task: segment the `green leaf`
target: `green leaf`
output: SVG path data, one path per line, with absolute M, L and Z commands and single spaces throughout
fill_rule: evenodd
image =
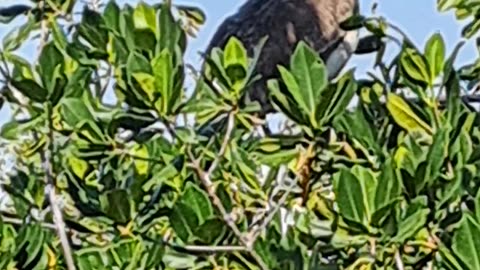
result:
M 88 120 L 95 121 L 94 117 L 92 113 L 83 100 L 79 98 L 66 98 L 61 101 L 60 107 L 60 112 L 64 121 L 71 127 L 76 127 L 80 122 Z
M 177 46 L 183 50 L 185 49 L 186 36 L 184 32 L 178 22 L 174 18 L 169 5 L 163 4 L 160 11 L 158 26 L 159 25 L 156 35 L 159 42 L 157 43 L 156 52 L 159 53 L 165 49 L 169 49 L 170 53 L 176 51 Z
M 157 26 L 156 21 L 156 15 L 155 11 L 152 7 L 147 4 L 143 2 L 140 2 L 136 7 L 133 13 L 133 19 L 135 27 L 135 28 L 140 29 L 151 29 L 151 30 L 154 34 L 156 31 Z
M 288 118 L 300 124 L 308 124 L 308 119 L 307 115 L 305 115 L 304 111 L 299 108 L 294 99 L 282 93 L 281 88 L 279 81 L 275 79 L 270 79 L 267 84 L 269 91 L 270 97 L 272 100 L 275 107 L 280 111 L 286 114 Z M 298 88 L 298 85 L 293 81 L 291 87 L 295 87 Z
M 38 102 L 44 102 L 46 101 L 48 96 L 48 92 L 45 88 L 41 87 L 38 83 L 31 79 L 22 79 L 20 80 L 14 80 L 12 81 L 12 85 L 16 88 L 24 95 L 29 98 L 33 101 Z
M 353 76 L 353 72 L 349 71 L 339 79 L 337 83 L 328 87 L 323 91 L 320 99 L 320 103 L 317 105 L 317 109 L 316 116 L 317 120 L 320 124 L 320 127 L 328 123 L 333 120 L 339 115 L 345 112 L 357 89 L 357 85 Z
M 444 162 L 447 153 L 448 145 L 448 133 L 446 129 L 440 129 L 434 134 L 433 138 L 433 142 L 429 149 L 427 157 L 426 177 L 425 181 L 430 182 L 430 184 L 440 175 Z
M 120 9 L 115 0 L 109 0 L 104 10 L 103 17 L 106 26 L 110 29 L 120 34 L 120 22 L 119 24 L 120 16 Z
M 30 17 L 28 21 L 23 25 L 18 28 L 15 28 L 5 35 L 4 39 L 3 40 L 3 50 L 6 52 L 10 52 L 18 49 L 29 37 L 32 31 L 38 27 L 39 25 L 37 21 L 34 18 Z
M 55 85 L 55 74 L 58 64 L 63 68 L 64 63 L 63 56 L 56 46 L 54 42 L 50 42 L 44 46 L 40 55 L 39 60 L 39 72 L 41 75 L 43 84 L 50 94 L 54 91 Z
M 366 20 L 367 19 L 363 16 L 359 15 L 355 15 L 350 17 L 346 20 L 340 23 L 340 27 L 344 30 L 346 30 L 346 31 L 359 29 L 363 27 Z
M 405 216 L 402 220 L 398 222 L 397 228 L 398 228 L 396 235 L 392 238 L 392 242 L 403 244 L 407 240 L 411 238 L 421 229 L 427 226 L 427 218 L 430 212 L 430 209 L 425 208 L 425 201 L 423 197 L 417 197 L 414 201 L 409 204 L 407 211 L 404 216 Z
M 380 151 L 376 136 L 376 130 L 374 129 L 369 121 L 367 121 L 366 116 L 361 108 L 357 108 L 352 112 L 347 111 L 335 120 L 333 124 L 335 129 L 339 132 L 342 132 L 353 138 L 363 145 L 365 148 L 373 150 L 376 152 Z
M 433 132 L 429 126 L 415 114 L 408 104 L 399 96 L 393 93 L 388 93 L 387 108 L 393 118 L 398 125 L 403 128 L 409 132 L 421 131 L 430 134 Z
M 332 221 L 328 220 L 322 220 L 317 217 L 313 212 L 309 211 L 309 212 L 299 214 L 299 216 L 295 224 L 296 228 L 301 232 L 309 235 L 315 238 L 328 237 L 332 236 L 333 232 L 332 231 Z
M 182 203 L 184 203 L 193 209 L 193 210 L 197 216 L 201 225 L 203 223 L 213 215 L 213 209 L 208 196 L 205 191 L 201 189 L 196 185 L 195 185 L 190 182 L 186 184 L 185 190 L 181 199 Z
M 63 51 L 66 49 L 68 42 L 67 38 L 65 34 L 58 23 L 58 21 L 53 16 L 49 18 L 49 27 L 51 28 L 51 32 L 53 36 L 53 39 L 55 43 L 58 47 L 60 49 Z
M 460 227 L 456 231 L 453 238 L 452 248 L 454 252 L 468 268 L 466 269 L 480 269 L 480 226 L 478 222 L 469 214 L 465 214 L 462 219 Z
M 376 189 L 375 200 L 375 209 L 377 210 L 384 207 L 389 204 L 393 201 L 398 197 L 399 197 L 402 191 L 401 180 L 394 167 L 394 161 L 392 158 L 388 158 L 383 164 L 382 166 L 380 175 L 378 179 L 378 184 Z
M 103 17 L 99 13 L 95 11 L 90 9 L 85 5 L 83 10 L 81 23 L 78 26 L 78 35 L 82 37 L 92 48 L 98 50 L 102 52 L 106 49 L 106 45 L 108 42 L 108 33 Z
M 21 4 L 16 4 L 18 5 L 14 5 L 0 8 L 0 23 L 2 23 L 6 24 L 10 22 L 16 18 L 18 16 L 27 14 L 32 8 L 29 6 Z
M 174 95 L 173 90 L 173 80 L 174 72 L 173 61 L 172 56 L 169 50 L 165 49 L 152 61 L 153 73 L 155 80 L 155 84 L 156 90 L 160 92 L 161 97 L 160 104 L 156 106 L 160 114 L 163 115 L 171 113 L 172 105 L 173 101 L 171 100 Z
M 463 37 L 468 39 L 474 36 L 480 29 L 480 21 L 478 20 L 473 20 L 473 21 L 469 23 L 463 28 L 461 33 Z
M 304 112 L 308 114 L 309 112 L 308 107 L 307 100 L 304 99 L 301 92 L 300 87 L 293 74 L 285 68 L 281 66 L 278 67 L 282 79 L 293 98 L 296 103 L 295 105 L 299 106 L 303 111 Z
M 146 96 L 150 102 L 154 102 L 157 97 L 156 92 L 157 89 L 155 83 L 155 77 L 152 75 L 147 73 L 141 72 L 136 72 L 132 74 L 132 75 L 135 80 L 140 86 L 142 91 Z
M 40 125 L 44 120 L 45 122 L 45 117 L 41 116 L 38 116 L 31 119 L 19 121 L 14 120 L 3 125 L 0 131 L 0 136 L 8 140 L 13 140 L 18 139 L 20 135 L 25 135 L 21 133 L 23 133 L 32 129 Z
M 207 220 L 200 225 L 200 226 L 195 229 L 194 235 L 200 239 L 201 239 L 203 243 L 208 244 L 215 244 L 215 243 L 219 237 L 223 234 L 225 230 L 224 221 L 219 218 L 211 218 Z
M 240 87 L 242 87 L 247 74 L 248 61 L 247 52 L 240 40 L 235 37 L 231 37 L 226 44 L 223 56 L 223 62 L 226 72 L 230 79 L 236 91 L 240 90 Z
M 188 6 L 184 5 L 176 5 L 177 10 L 181 13 L 185 14 L 188 18 L 192 20 L 197 24 L 204 24 L 206 20 L 206 16 L 203 10 L 197 7 Z
M 185 242 L 188 242 L 190 238 L 195 230 L 200 224 L 199 222 L 197 213 L 189 205 L 185 203 L 180 201 L 180 202 L 175 203 L 171 214 L 169 218 L 170 223 L 175 231 L 176 235 Z
M 147 73 L 151 74 L 152 72 L 152 67 L 150 63 L 146 57 L 138 52 L 134 51 L 129 54 L 127 62 L 127 71 L 129 74 L 133 74 L 139 72 Z
M 372 212 L 372 208 L 375 189 L 375 180 L 372 175 L 368 175 L 368 171 L 368 170 L 356 166 L 357 174 L 363 172 L 367 172 L 367 174 L 361 179 L 350 170 L 345 168 L 341 168 L 340 171 L 333 176 L 334 190 L 340 212 L 343 217 L 349 220 L 368 226 Z
M 132 205 L 131 202 L 131 198 L 127 190 L 123 189 L 118 189 L 114 190 L 108 191 L 104 194 L 106 202 L 105 200 L 106 205 L 102 206 L 107 216 L 111 218 L 116 222 L 121 224 L 125 224 L 129 222 L 131 218 L 131 209 Z
M 45 251 L 46 243 L 48 240 L 47 236 L 47 232 L 39 225 L 34 224 L 24 227 L 20 230 L 16 240 L 17 247 L 15 251 L 16 255 L 15 255 L 17 262 L 17 267 L 24 269 L 27 268 L 38 270 L 47 268 L 47 259 Z
M 295 50 L 290 64 L 291 68 L 291 72 L 294 78 L 290 79 L 296 81 L 298 87 L 289 87 L 290 93 L 294 96 L 296 100 L 303 108 L 310 118 L 312 123 L 315 123 L 315 117 L 317 106 L 321 101 L 321 93 L 326 88 L 328 81 L 328 76 L 326 67 L 320 57 L 304 42 L 300 42 Z M 292 85 L 289 82 L 287 86 Z
M 407 76 L 415 81 L 427 83 L 428 84 L 431 80 L 430 74 L 428 70 L 428 65 L 424 56 L 417 51 L 411 48 L 405 48 L 401 55 L 400 62 L 402 68 L 405 72 Z
M 163 257 L 161 259 L 164 263 L 166 267 L 166 269 L 194 269 L 195 267 L 199 267 L 197 259 L 197 257 L 195 256 L 184 253 L 177 252 L 170 248 L 167 248 L 165 253 Z
M 429 64 L 430 72 L 430 77 L 432 80 L 429 85 L 433 85 L 433 79 L 437 77 L 443 69 L 445 60 L 445 43 L 442 36 L 438 32 L 430 37 L 426 44 L 425 49 L 425 55 L 427 60 Z
M 475 217 L 480 224 L 480 189 L 477 193 L 477 194 L 475 198 Z

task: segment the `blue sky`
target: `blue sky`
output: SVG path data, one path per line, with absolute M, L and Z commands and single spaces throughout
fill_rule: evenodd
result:
M 455 45 L 454 43 L 460 36 L 461 26 L 455 19 L 452 13 L 444 14 L 439 14 L 436 10 L 436 0 L 379 0 L 377 13 L 386 17 L 392 22 L 399 26 L 418 44 L 424 44 L 425 40 L 434 32 L 439 32 L 443 35 L 447 42 L 447 49 L 449 53 Z M 197 52 L 204 49 L 216 28 L 227 15 L 234 13 L 245 0 L 190 0 L 174 1 L 173 3 L 192 4 L 201 7 L 206 13 L 207 17 L 207 21 L 198 34 L 197 39 L 190 41 L 187 53 L 186 60 L 197 67 L 200 63 L 200 59 Z M 350 67 L 356 66 L 360 73 L 371 66 L 373 59 L 371 55 L 356 56 L 349 62 Z M 474 46 L 470 45 L 460 53 L 459 63 L 464 63 L 469 61 L 473 58 L 477 57 Z M 368 15 L 373 2 L 372 0 L 360 0 L 362 12 Z M 3 5 L 7 6 L 15 3 L 26 2 L 21 0 L 0 0 Z M 10 26 L 0 25 L 0 38 L 3 38 L 4 34 L 11 29 Z M 6 120 L 8 114 L 8 110 L 4 109 L 0 111 L 0 124 Z M 139 1 L 127 0 L 120 0 L 119 3 L 129 3 L 134 4 Z M 20 53 L 25 56 L 31 55 L 32 51 L 25 50 Z M 148 3 L 153 3 L 154 1 L 147 0 Z

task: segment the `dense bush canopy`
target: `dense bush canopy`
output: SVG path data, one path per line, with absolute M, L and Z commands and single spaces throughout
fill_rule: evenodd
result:
M 1 84 L 0 106 L 9 106 L 14 112 L 9 122 L 1 126 L 2 148 L 13 164 L 2 164 L 2 188 L 9 196 L 0 214 L 0 269 L 408 269 L 480 269 L 480 120 L 472 103 L 478 101 L 475 94 L 480 73 L 480 57 L 460 68 L 454 61 L 464 42 L 470 42 L 480 28 L 480 3 L 466 0 L 437 0 L 439 12 L 455 11 L 458 20 L 471 20 L 463 30 L 464 40 L 449 51 L 441 34 L 434 34 L 419 48 L 384 17 L 354 17 L 342 24 L 346 28 L 361 28 L 381 45 L 372 56 L 376 61 L 368 78 L 357 79 L 353 70 L 345 70 L 336 80 L 328 81 L 324 62 L 303 42 L 298 45 L 288 67 L 279 67 L 282 76 L 267 83 L 275 107 L 287 120 L 277 131 L 266 131 L 257 104 L 240 102 L 247 86 L 257 78 L 252 71 L 257 57 L 248 57 L 242 43 L 235 38 L 206 57 L 205 71 L 192 69 L 183 57 L 190 40 L 206 19 L 201 9 L 168 1 L 154 5 L 139 2 L 122 6 L 111 0 L 101 5 L 73 0 L 32 0 L 30 6 L 18 5 L 0 8 L 0 21 L 24 20 L 3 39 L 0 55 Z M 39 43 L 35 59 L 25 59 L 18 52 L 21 47 Z M 210 135 L 200 132 L 205 126 L 223 120 Z M 195 89 L 191 94 L 184 84 L 190 75 L 195 79 Z M 390 46 L 398 52 L 392 59 L 383 56 Z M 213 85 L 204 75 L 216 78 Z

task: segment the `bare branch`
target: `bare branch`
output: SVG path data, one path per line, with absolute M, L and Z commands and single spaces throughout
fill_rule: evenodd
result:
M 401 255 L 398 249 L 395 252 L 395 262 L 398 270 L 404 270 L 404 265 L 402 260 Z
M 71 249 L 68 238 L 66 234 L 66 228 L 65 223 L 63 219 L 62 213 L 57 202 L 57 196 L 55 193 L 55 180 L 53 174 L 53 135 L 52 131 L 53 129 L 51 121 L 52 113 L 52 109 L 50 104 L 47 104 L 46 106 L 48 121 L 48 132 L 47 147 L 44 151 L 40 151 L 40 156 L 45 173 L 45 193 L 47 194 L 51 208 L 58 237 L 59 237 L 67 266 L 67 270 L 74 270 L 76 269 L 73 258 Z
M 288 197 L 293 189 L 295 185 L 295 180 L 290 186 L 289 186 L 281 197 L 276 204 L 274 209 L 263 219 L 261 225 L 252 227 L 250 234 L 249 232 L 250 237 L 249 242 L 254 243 L 262 231 L 266 229 L 275 216 L 276 214 L 285 203 Z M 286 177 L 287 171 L 286 166 L 282 165 L 279 170 L 276 181 L 279 183 L 284 181 L 282 180 Z M 270 200 L 273 201 L 273 198 Z
M 216 158 L 215 158 L 207 172 L 202 169 L 198 161 L 190 151 L 189 155 L 193 164 L 193 168 L 195 169 L 213 204 L 218 210 L 222 216 L 224 221 L 230 229 L 244 246 L 248 252 L 255 260 L 262 270 L 266 270 L 269 269 L 253 248 L 253 243 L 247 240 L 223 205 L 219 197 L 216 195 L 212 180 L 211 179 L 211 175 L 214 171 L 225 153 L 231 138 L 233 132 L 235 121 L 234 122 L 235 116 L 233 112 L 230 112 L 227 126 L 227 130 L 219 152 Z
M 24 221 L 18 218 L 14 218 L 8 217 L 2 215 L 1 218 L 2 221 L 9 224 L 18 225 L 24 225 L 25 223 Z M 56 229 L 56 226 L 54 224 L 43 222 L 38 223 L 44 228 L 54 230 Z
M 207 175 L 209 177 L 217 167 L 220 160 L 224 155 L 226 151 L 228 144 L 230 141 L 232 133 L 233 133 L 235 116 L 234 113 L 230 113 L 228 118 L 227 129 L 226 134 L 217 157 L 216 157 L 208 170 Z

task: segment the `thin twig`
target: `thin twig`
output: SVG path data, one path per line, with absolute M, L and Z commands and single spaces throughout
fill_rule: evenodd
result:
M 404 270 L 404 265 L 402 260 L 401 255 L 398 249 L 395 252 L 395 262 L 398 270 Z
M 41 25 L 40 32 L 40 42 L 37 50 L 40 54 L 48 41 L 49 32 L 48 27 L 47 20 L 45 17 L 45 7 L 46 5 L 45 0 L 41 0 L 39 3 L 39 10 L 41 11 L 40 18 L 40 27 Z M 40 58 L 35 59 L 38 61 L 39 59 Z
M 187 245 L 180 248 L 187 250 L 185 251 L 194 252 L 217 253 L 226 252 L 238 252 L 247 251 L 247 248 L 244 246 L 207 246 L 191 245 Z
M 208 170 L 207 175 L 210 176 L 216 168 L 218 165 L 221 159 L 225 153 L 231 138 L 232 132 L 233 134 L 235 116 L 234 113 L 230 113 L 228 118 L 227 129 L 225 137 L 223 141 L 219 152 L 217 156 L 212 163 L 209 169 Z
M 62 213 L 58 205 L 57 200 L 57 196 L 55 193 L 55 180 L 53 174 L 53 135 L 52 131 L 53 129 L 51 119 L 52 115 L 52 109 L 50 104 L 47 104 L 46 106 L 48 121 L 48 128 L 47 135 L 48 133 L 47 147 L 44 151 L 40 151 L 40 155 L 42 163 L 45 173 L 45 193 L 47 194 L 52 212 L 55 225 L 57 232 L 58 237 L 59 237 L 68 270 L 76 270 L 69 241 L 66 232 L 66 228 L 65 223 L 63 219 Z
M 262 231 L 266 229 L 271 221 L 272 221 L 276 214 L 284 204 L 294 187 L 296 181 L 292 181 L 294 182 L 287 188 L 285 192 L 279 200 L 275 207 L 263 220 L 261 225 L 253 227 L 251 232 L 248 234 L 252 237 L 249 239 L 251 243 L 254 243 Z M 286 168 L 285 166 L 281 166 L 277 175 L 277 182 L 279 182 L 285 178 L 287 171 L 286 173 Z
M 7 217 L 2 215 L 1 218 L 2 222 L 15 225 L 24 225 L 25 223 L 22 219 L 16 218 Z M 39 225 L 44 228 L 52 230 L 56 230 L 56 228 L 55 224 L 53 224 L 45 222 L 39 222 Z
M 230 229 L 244 246 L 248 252 L 254 259 L 262 270 L 266 270 L 270 268 L 263 262 L 263 260 L 256 252 L 253 248 L 253 243 L 247 240 L 223 205 L 219 197 L 216 195 L 211 177 L 211 175 L 214 171 L 225 153 L 231 138 L 233 132 L 235 121 L 234 122 L 235 116 L 233 112 L 230 112 L 227 126 L 227 130 L 219 152 L 207 172 L 202 169 L 198 161 L 190 151 L 189 155 L 193 164 L 193 168 L 195 169 L 213 204 L 219 211 L 222 216 L 224 221 Z

